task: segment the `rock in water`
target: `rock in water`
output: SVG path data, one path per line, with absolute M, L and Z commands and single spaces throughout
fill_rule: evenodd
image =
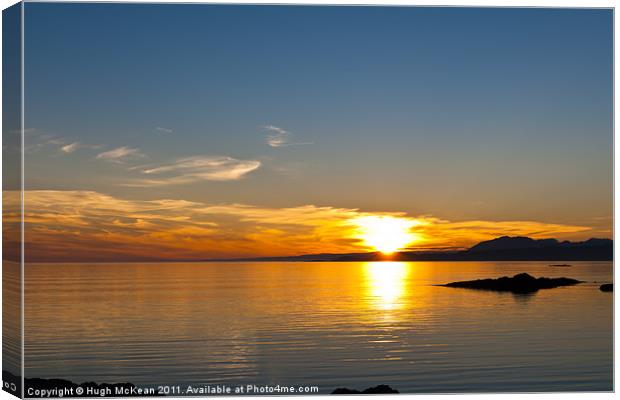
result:
M 483 290 L 498 291 L 518 293 L 532 293 L 542 289 L 548 289 L 563 286 L 568 286 L 577 284 L 582 282 L 577 280 L 569 278 L 548 278 L 544 277 L 536 278 L 526 273 L 522 273 L 511 277 L 503 277 L 495 279 L 482 279 L 470 281 L 464 281 L 449 283 L 441 286 L 460 288 L 465 288 Z
M 362 391 L 362 394 L 395 394 L 399 393 L 399 391 L 391 388 L 390 386 L 386 385 L 379 385 L 374 387 L 368 388 Z
M 599 289 L 604 292 L 613 292 L 613 284 L 602 284 Z
M 377 386 L 368 388 L 361 391 L 356 390 L 347 388 L 338 388 L 333 391 L 332 394 L 398 394 L 400 391 L 393 389 L 388 385 L 379 385 Z

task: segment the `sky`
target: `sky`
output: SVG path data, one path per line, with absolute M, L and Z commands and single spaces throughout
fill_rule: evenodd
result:
M 578 240 L 612 236 L 612 116 L 612 11 L 603 9 L 536 9 L 98 4 L 25 3 L 25 117 L 27 240 L 34 260 L 100 259 L 239 257 L 372 250 L 359 234 L 359 217 L 387 217 L 407 221 L 415 238 L 410 248 L 462 248 L 503 234 Z

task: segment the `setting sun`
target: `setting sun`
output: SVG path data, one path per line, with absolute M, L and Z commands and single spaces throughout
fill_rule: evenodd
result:
M 416 221 L 407 219 L 388 216 L 366 216 L 355 219 L 354 222 L 359 228 L 358 234 L 365 244 L 384 254 L 390 254 L 402 249 L 409 244 L 417 240 L 417 236 L 409 231 L 411 228 L 416 225 Z

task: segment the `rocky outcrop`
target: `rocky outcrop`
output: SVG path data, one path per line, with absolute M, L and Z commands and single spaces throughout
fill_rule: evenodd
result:
M 536 278 L 526 273 L 522 273 L 511 277 L 503 277 L 495 279 L 483 279 L 468 281 L 464 281 L 449 283 L 441 286 L 457 288 L 462 288 L 484 290 L 519 293 L 532 293 L 542 289 L 549 289 L 564 286 L 568 286 L 577 284 L 582 282 L 569 278 L 548 278 L 544 277 Z
M 393 389 L 387 385 L 378 385 L 378 386 L 367 388 L 362 391 L 346 388 L 338 388 L 333 391 L 332 394 L 396 394 L 400 391 Z

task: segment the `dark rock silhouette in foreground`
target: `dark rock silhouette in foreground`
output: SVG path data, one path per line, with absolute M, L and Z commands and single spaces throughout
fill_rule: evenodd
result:
M 496 279 L 482 279 L 470 281 L 463 281 L 450 283 L 440 286 L 496 291 L 519 293 L 532 293 L 542 289 L 548 289 L 563 286 L 568 286 L 577 284 L 582 282 L 577 280 L 569 278 L 545 278 L 547 277 L 536 278 L 526 273 L 516 274 L 513 278 L 507 277 L 503 277 Z
M 613 292 L 613 284 L 602 284 L 599 289 L 604 292 Z
M 379 385 L 377 386 L 368 388 L 361 391 L 345 388 L 338 388 L 333 391 L 332 394 L 398 394 L 400 391 L 393 389 L 387 385 Z

